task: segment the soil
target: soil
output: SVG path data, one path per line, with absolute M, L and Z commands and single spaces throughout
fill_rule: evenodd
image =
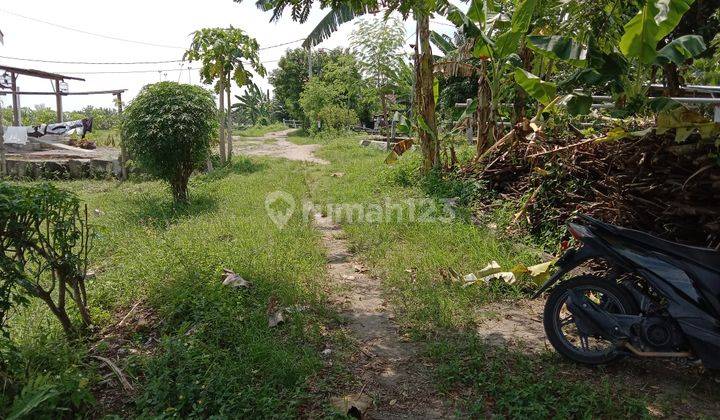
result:
M 262 137 L 233 137 L 233 148 L 242 154 L 260 156 L 269 156 L 321 164 L 329 164 L 329 161 L 314 156 L 314 152 L 322 146 L 316 144 L 306 145 L 297 145 L 287 140 L 287 134 L 296 130 L 294 129 L 284 130 L 284 131 L 269 133 Z

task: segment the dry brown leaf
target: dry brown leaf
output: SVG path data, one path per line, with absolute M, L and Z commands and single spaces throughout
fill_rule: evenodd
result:
M 346 396 L 333 398 L 331 400 L 331 404 L 339 411 L 345 415 L 348 416 L 359 419 L 364 418 L 365 414 L 372 404 L 372 400 L 369 396 L 362 394 L 351 394 Z

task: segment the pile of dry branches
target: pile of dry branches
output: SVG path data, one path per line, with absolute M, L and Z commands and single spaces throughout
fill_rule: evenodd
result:
M 678 145 L 672 135 L 658 135 L 647 129 L 645 135 L 616 140 L 576 139 L 558 140 L 551 144 L 549 139 L 535 136 L 528 140 L 508 143 L 483 157 L 481 161 L 463 168 L 464 175 L 486 181 L 489 189 L 498 193 L 503 197 L 520 203 L 515 221 L 525 220 L 536 233 L 546 229 L 558 229 L 575 212 L 591 215 L 604 221 L 652 233 L 670 240 L 715 247 L 720 243 L 720 170 L 713 143 L 691 138 Z

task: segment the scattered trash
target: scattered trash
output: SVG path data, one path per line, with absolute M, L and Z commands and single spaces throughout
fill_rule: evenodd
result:
M 310 307 L 307 305 L 302 305 L 296 304 L 298 305 L 295 305 L 284 308 L 284 312 L 285 312 L 289 314 L 294 313 L 298 313 L 307 311 Z
M 344 280 L 355 280 L 355 276 L 342 274 L 341 277 Z
M 368 271 L 367 268 L 362 265 L 358 264 L 354 264 L 353 267 L 354 270 L 359 273 L 364 273 Z
M 471 273 L 462 277 L 463 283 L 462 287 L 467 287 L 476 284 L 481 281 L 487 284 L 494 280 L 500 280 L 508 284 L 515 284 L 519 280 L 528 278 L 533 282 L 537 284 L 544 282 L 549 276 L 550 270 L 557 259 L 554 259 L 543 263 L 527 267 L 521 262 L 508 271 L 503 271 L 502 267 L 496 261 L 492 261 L 477 274 Z
M 94 214 L 97 216 L 101 216 L 105 214 L 103 211 L 97 208 L 95 209 L 94 210 Z
M 372 403 L 372 399 L 369 396 L 361 394 L 352 394 L 344 397 L 338 397 L 331 399 L 331 404 L 342 413 L 348 416 L 359 419 L 364 418 L 366 412 Z
M 277 298 L 275 296 L 271 296 L 268 303 L 267 314 L 269 327 L 275 327 L 281 323 L 285 323 L 284 313 L 283 315 L 284 309 L 279 307 Z
M 236 288 L 249 288 L 251 285 L 251 283 L 247 281 L 239 275 L 231 270 L 227 269 L 223 269 L 222 284 L 225 286 L 230 286 Z
M 331 174 L 332 177 L 342 177 L 346 174 L 342 172 L 336 172 Z

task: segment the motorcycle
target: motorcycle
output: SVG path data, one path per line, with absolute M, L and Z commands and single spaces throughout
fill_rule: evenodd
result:
M 565 251 L 555 264 L 558 269 L 541 287 L 532 298 L 536 298 L 549 291 L 544 309 L 543 322 L 548 339 L 557 352 L 574 361 L 590 365 L 608 364 L 626 356 L 698 358 L 708 369 L 720 369 L 720 252 L 712 249 L 689 246 L 667 241 L 645 233 L 604 223 L 582 214 L 577 221 L 568 223 L 568 230 L 579 245 Z M 591 260 L 604 268 L 599 273 L 583 274 L 561 281 L 571 270 Z

